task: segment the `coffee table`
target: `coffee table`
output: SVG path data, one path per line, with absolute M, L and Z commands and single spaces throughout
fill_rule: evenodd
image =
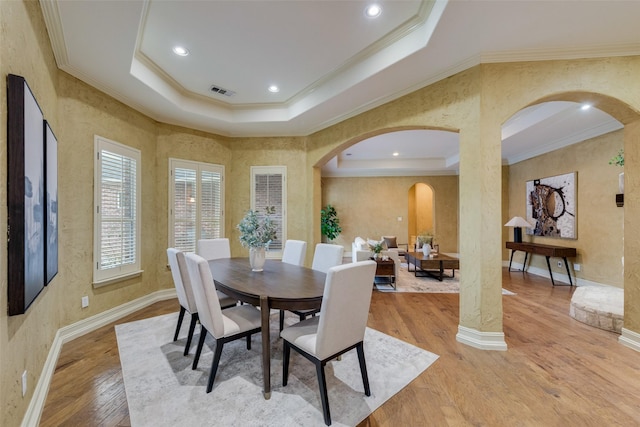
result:
M 455 273 L 455 269 L 459 269 L 459 259 L 457 258 L 442 254 L 433 255 L 430 257 L 421 252 L 408 252 L 405 256 L 408 267 L 408 271 L 413 271 L 416 277 L 432 277 L 442 281 L 444 277 L 454 277 Z M 451 269 L 452 273 L 451 276 L 444 276 L 444 269 Z M 415 266 L 414 270 L 409 269 L 411 264 Z

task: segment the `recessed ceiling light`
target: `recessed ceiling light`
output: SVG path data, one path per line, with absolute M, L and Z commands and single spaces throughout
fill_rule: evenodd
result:
M 178 55 L 181 56 L 185 56 L 189 55 L 189 51 L 187 48 L 180 46 L 176 46 L 173 48 L 173 52 Z
M 395 157 L 399 156 L 399 152 L 393 152 L 393 156 L 397 156 Z
M 376 4 L 372 4 L 372 5 L 367 6 L 365 10 L 365 15 L 369 18 L 375 18 L 381 15 L 382 7 Z
M 276 93 L 280 91 L 279 87 L 275 85 L 270 85 L 272 86 L 269 86 L 268 90 L 273 93 Z
M 589 110 L 591 108 L 591 104 L 584 104 L 581 106 L 581 110 L 584 111 Z

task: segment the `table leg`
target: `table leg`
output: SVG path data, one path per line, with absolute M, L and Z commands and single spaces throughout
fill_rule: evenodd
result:
M 444 270 L 443 263 L 441 260 L 439 263 L 440 268 L 440 272 L 439 281 L 443 282 L 443 274 Z
M 511 252 L 510 260 L 509 265 L 508 271 L 510 272 L 511 271 L 511 267 L 514 254 L 516 251 L 512 249 Z
M 269 327 L 270 329 L 269 320 L 270 309 L 267 295 L 260 295 L 260 302 L 261 316 L 262 354 L 263 376 L 263 395 L 266 400 L 270 399 L 271 395 L 270 380 L 270 334 Z
M 567 258 L 565 257 L 563 257 L 564 262 L 565 266 L 568 276 L 570 282 L 570 286 L 573 286 L 570 271 L 568 265 Z
M 525 252 L 525 256 L 523 266 L 521 271 L 524 273 L 526 269 L 528 254 L 528 252 Z
M 552 280 L 552 285 L 555 286 L 555 283 L 552 274 L 552 272 L 549 259 L 551 258 L 549 256 L 545 256 L 548 267 L 548 269 L 550 274 L 551 282 Z

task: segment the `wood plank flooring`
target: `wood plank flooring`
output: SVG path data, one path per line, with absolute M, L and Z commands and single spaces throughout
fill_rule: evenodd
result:
M 368 326 L 440 355 L 431 367 L 362 422 L 361 426 L 640 426 L 640 354 L 618 343 L 619 335 L 581 324 L 568 316 L 572 287 L 551 287 L 549 279 L 503 269 L 503 287 L 518 294 L 503 297 L 504 329 L 508 352 L 483 351 L 459 343 L 455 340 L 458 324 L 459 294 L 398 294 L 374 292 Z M 40 426 L 129 426 L 130 422 L 113 324 L 64 345 L 52 380 Z M 117 322 L 121 323 L 178 311 L 177 300 L 171 300 L 155 304 Z

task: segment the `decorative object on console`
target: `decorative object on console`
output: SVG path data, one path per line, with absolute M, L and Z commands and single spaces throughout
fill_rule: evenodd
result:
M 610 159 L 609 164 L 612 165 L 624 167 L 624 150 L 620 149 L 616 155 Z M 624 194 L 624 172 L 619 173 L 619 194 Z M 619 207 L 623 205 L 618 204 Z M 619 198 L 623 200 L 623 197 Z
M 514 236 L 514 242 L 518 243 L 522 243 L 522 227 L 530 228 L 534 226 L 523 218 L 518 216 L 514 216 L 510 221 L 503 225 L 505 226 L 514 228 L 513 232 Z
M 577 239 L 576 228 L 576 206 L 576 182 L 577 172 L 533 180 L 526 182 L 527 200 L 527 221 L 535 225 L 527 232 L 536 236 Z
M 265 250 L 272 241 L 276 239 L 276 225 L 273 221 L 270 216 L 275 211 L 275 207 L 266 207 L 266 215 L 260 216 L 255 210 L 249 210 L 241 222 L 237 225 L 237 229 L 240 230 L 240 241 L 243 247 L 250 247 L 250 263 L 253 271 L 262 271 L 265 261 Z

